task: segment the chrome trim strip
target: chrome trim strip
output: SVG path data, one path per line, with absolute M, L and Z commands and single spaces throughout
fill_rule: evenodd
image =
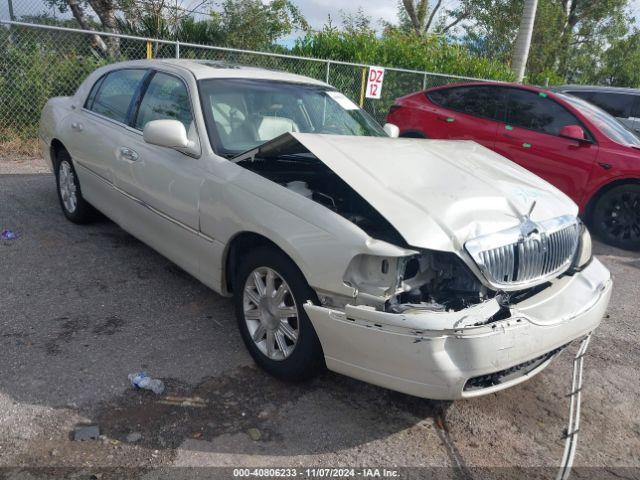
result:
M 187 225 L 159 210 L 133 195 L 123 190 L 104 177 L 94 171 L 83 163 L 77 160 L 74 162 L 83 167 L 88 172 L 104 183 L 109 187 L 131 200 L 146 208 L 166 220 L 211 243 L 215 242 L 215 239 Z

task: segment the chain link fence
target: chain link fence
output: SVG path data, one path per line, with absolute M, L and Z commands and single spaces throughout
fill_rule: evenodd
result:
M 326 81 L 348 96 L 354 103 L 359 104 L 382 124 L 395 98 L 429 87 L 459 81 L 476 79 L 457 76 L 392 68 L 386 68 L 381 99 L 366 99 L 363 95 L 368 65 L 234 49 L 99 32 L 100 37 L 106 40 L 117 39 L 118 47 L 116 54 L 107 59 L 95 48 L 96 32 L 55 26 L 0 20 L 0 142 L 36 138 L 40 111 L 50 97 L 72 95 L 86 76 L 100 66 L 117 61 L 151 58 L 179 58 L 217 60 L 237 64 L 289 72 Z

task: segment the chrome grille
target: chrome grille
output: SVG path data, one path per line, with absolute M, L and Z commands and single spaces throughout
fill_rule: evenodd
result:
M 527 220 L 525 232 L 521 226 L 468 241 L 465 246 L 491 286 L 497 289 L 514 290 L 538 284 L 560 274 L 570 266 L 578 246 L 581 228 L 579 221 L 574 216 L 565 216 L 542 222 L 534 223 Z

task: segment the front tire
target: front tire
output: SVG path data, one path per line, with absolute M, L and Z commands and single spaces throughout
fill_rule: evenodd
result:
M 82 195 L 78 178 L 70 156 L 66 150 L 60 150 L 56 155 L 56 168 L 55 172 L 58 197 L 65 217 L 74 223 L 81 224 L 90 222 L 94 217 L 95 212 L 92 206 L 86 201 Z
M 592 229 L 597 236 L 606 243 L 620 248 L 632 250 L 640 249 L 640 185 L 634 184 L 627 184 L 613 188 L 601 195 L 595 204 L 591 218 Z
M 307 300 L 318 301 L 315 292 L 311 289 L 295 264 L 277 249 L 270 247 L 260 247 L 246 255 L 238 269 L 234 284 L 234 298 L 237 321 L 244 343 L 257 364 L 275 377 L 289 381 L 299 381 L 312 377 L 324 368 L 324 358 L 318 337 L 303 307 Z

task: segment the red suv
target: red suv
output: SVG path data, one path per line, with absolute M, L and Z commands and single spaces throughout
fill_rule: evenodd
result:
M 399 98 L 390 109 L 387 120 L 400 128 L 400 136 L 409 137 L 473 140 L 512 160 L 550 182 L 564 192 L 578 204 L 582 215 L 590 224 L 593 231 L 605 242 L 624 248 L 640 249 L 640 140 L 613 117 L 597 107 L 579 98 L 538 88 L 506 83 L 465 83 L 438 87 Z

